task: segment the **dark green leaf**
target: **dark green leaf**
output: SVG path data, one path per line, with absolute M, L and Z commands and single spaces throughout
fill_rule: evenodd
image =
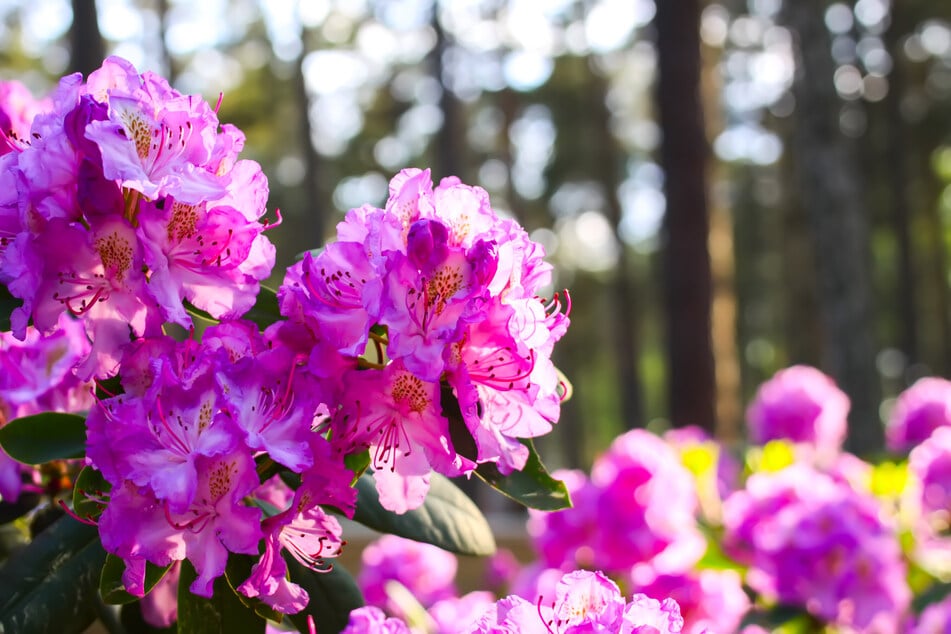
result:
M 529 448 L 530 454 L 525 467 L 520 471 L 505 475 L 501 474 L 495 465 L 491 463 L 481 464 L 475 472 L 482 480 L 506 496 L 527 507 L 545 511 L 555 511 L 571 507 L 569 494 L 563 482 L 552 478 L 543 465 L 530 439 L 520 439 Z
M 795 605 L 779 604 L 766 609 L 755 609 L 750 611 L 744 616 L 739 629 L 752 625 L 758 626 L 769 632 L 777 632 L 783 634 L 810 634 L 823 631 L 823 626 L 816 618 L 806 612 L 804 608 Z
M 14 419 L 0 429 L 0 446 L 14 459 L 26 464 L 38 464 L 61 459 L 82 458 L 85 454 L 86 431 L 84 418 L 80 415 L 48 412 L 31 416 Z
M 364 605 L 362 593 L 349 572 L 336 562 L 328 572 L 316 572 L 302 565 L 291 556 L 285 555 L 290 579 L 306 590 L 309 596 L 309 602 L 304 611 L 287 616 L 301 632 L 308 632 L 307 617 L 312 615 L 318 634 L 337 634 L 348 624 L 350 611 Z
M 133 602 L 133 603 L 122 605 L 120 612 L 120 622 L 126 633 L 127 634 L 177 634 L 177 628 L 175 624 L 165 628 L 158 628 L 146 623 L 142 615 L 140 602 Z
M 280 313 L 279 306 L 275 291 L 262 285 L 259 292 L 257 299 L 254 305 L 243 317 L 257 324 L 261 330 L 284 318 Z
M 345 466 L 355 474 L 355 479 L 364 473 L 368 467 L 370 462 L 369 450 L 365 450 L 361 452 L 347 455 L 344 460 Z
M 0 632 L 23 634 L 64 634 L 82 632 L 96 617 L 97 592 L 99 576 L 106 554 L 100 543 L 96 527 L 80 523 L 69 517 L 63 517 L 37 536 L 30 545 L 14 553 L 0 569 Z
M 21 492 L 15 502 L 0 501 L 0 525 L 4 525 L 24 516 L 37 507 L 42 497 L 37 493 Z
M 912 604 L 912 609 L 916 614 L 920 614 L 927 606 L 945 599 L 951 592 L 951 583 L 939 582 L 931 586 L 919 595 L 914 597 Z
M 111 489 L 111 484 L 107 482 L 99 471 L 90 466 L 86 466 L 81 471 L 74 484 L 73 492 L 72 509 L 75 514 L 82 518 L 93 520 L 99 516 L 103 509 L 104 498 Z
M 433 472 L 430 482 L 430 489 L 422 506 L 399 516 L 381 506 L 374 482 L 370 474 L 365 474 L 357 481 L 358 498 L 354 520 L 376 530 L 435 545 L 448 551 L 460 554 L 482 556 L 494 554 L 496 546 L 493 535 L 487 521 L 475 503 L 448 479 Z
M 11 330 L 11 314 L 14 309 L 20 306 L 22 302 L 12 296 L 4 285 L 0 285 L 0 331 L 7 331 Z
M 124 561 L 119 557 L 109 554 L 102 569 L 100 580 L 100 594 L 105 602 L 111 604 L 124 604 L 136 601 L 140 598 L 130 594 L 126 590 L 121 579 L 126 567 Z M 146 595 L 159 582 L 170 569 L 171 565 L 163 567 L 146 562 L 145 589 Z
M 266 628 L 266 622 L 242 603 L 223 576 L 218 578 L 214 584 L 212 598 L 208 599 L 193 594 L 188 588 L 198 575 L 189 561 L 182 561 L 178 598 L 178 634 L 205 634 L 211 632 L 219 632 L 231 634 L 262 634 Z

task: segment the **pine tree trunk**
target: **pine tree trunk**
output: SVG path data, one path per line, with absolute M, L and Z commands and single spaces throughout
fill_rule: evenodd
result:
M 662 134 L 661 163 L 665 173 L 666 212 L 665 216 L 663 255 L 669 377 L 668 382 L 669 414 L 674 425 L 697 425 L 712 433 L 716 429 L 715 400 L 716 396 L 711 334 L 711 310 L 712 294 L 711 267 L 708 247 L 709 225 L 705 168 L 708 155 L 700 96 L 699 0 L 664 0 L 657 3 L 655 21 L 658 57 L 657 103 Z
M 882 448 L 884 431 L 879 416 L 880 388 L 875 365 L 875 346 L 872 327 L 871 262 L 868 219 L 853 148 L 839 129 L 840 101 L 834 89 L 833 78 L 835 67 L 830 51 L 830 39 L 823 22 L 826 3 L 820 0 L 799 0 L 785 3 L 784 18 L 798 42 L 798 68 L 793 90 L 797 106 L 793 141 L 794 163 L 798 173 L 802 203 L 811 217 L 817 260 L 818 288 L 823 338 L 823 369 L 831 374 L 852 401 L 847 448 L 857 454 L 867 454 Z
M 70 65 L 70 72 L 79 72 L 86 76 L 101 66 L 105 56 L 104 45 L 98 23 L 98 16 L 95 0 L 72 0 L 73 22 L 70 31 L 71 52 Z

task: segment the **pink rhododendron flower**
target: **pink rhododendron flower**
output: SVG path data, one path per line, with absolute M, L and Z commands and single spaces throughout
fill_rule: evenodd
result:
M 81 378 L 113 376 L 131 340 L 160 335 L 163 322 L 173 321 L 187 327 L 193 323 L 183 307 L 186 300 L 217 318 L 237 318 L 253 305 L 260 281 L 269 275 L 274 263 L 274 248 L 262 234 L 267 182 L 256 163 L 236 160 L 245 139 L 234 126 L 220 126 L 214 111 L 199 97 L 181 95 L 155 74 L 138 72 L 126 61 L 112 56 L 84 82 L 79 74 L 64 78 L 52 96 L 49 111 L 34 117 L 28 143 L 3 157 L 5 191 L 0 197 L 0 281 L 23 304 L 12 313 L 13 333 L 23 339 L 29 320 L 43 333 L 54 329 L 59 314 L 69 313 L 82 319 L 93 347 L 80 369 Z
M 410 540 L 393 535 L 383 535 L 365 548 L 361 556 L 362 564 L 357 580 L 367 604 L 384 609 L 390 615 L 406 617 L 403 607 L 391 597 L 387 590 L 389 584 L 396 582 L 404 586 L 423 608 L 427 608 L 439 601 L 456 596 L 455 580 L 457 561 L 455 556 L 435 546 Z
M 633 430 L 616 438 L 607 451 L 596 459 L 591 470 L 591 484 L 599 489 L 596 516 L 600 529 L 592 546 L 595 554 L 594 566 L 606 570 L 623 570 L 636 564 L 650 562 L 659 572 L 676 573 L 689 569 L 702 555 L 707 545 L 696 523 L 697 499 L 693 478 L 680 462 L 677 453 L 658 437 L 644 430 Z
M 410 629 L 401 619 L 393 617 L 387 617 L 379 607 L 367 605 L 351 612 L 347 626 L 342 630 L 341 634 L 410 634 Z
M 951 508 L 951 427 L 939 427 L 923 442 L 911 451 L 908 464 L 909 482 L 904 493 L 904 502 L 913 519 L 912 527 L 915 538 L 914 558 L 918 564 L 935 575 L 944 576 L 951 570 L 951 538 L 948 534 L 951 523 L 949 512 Z
M 751 606 L 750 600 L 743 588 L 741 576 L 735 570 L 704 570 L 675 575 L 659 575 L 648 566 L 635 566 L 631 575 L 631 588 L 656 599 L 673 598 L 679 605 L 684 622 L 683 631 L 687 634 L 701 634 L 706 631 L 713 632 L 735 632 Z
M 898 396 L 886 427 L 886 441 L 889 449 L 896 452 L 905 452 L 923 442 L 939 427 L 951 426 L 951 381 L 937 377 L 927 377 L 920 379 Z
M 0 155 L 21 149 L 29 143 L 32 122 L 36 115 L 48 110 L 52 107 L 51 101 L 47 99 L 37 100 L 25 85 L 17 81 L 0 81 Z
M 677 602 L 668 598 L 662 602 L 637 593 L 626 602 L 615 583 L 599 572 L 575 571 L 563 576 L 556 588 L 554 601 L 549 604 L 540 602 L 537 606 L 522 598 L 514 595 L 501 600 L 487 610 L 473 626 L 462 631 L 476 633 L 520 632 L 558 634 L 580 634 L 584 632 L 608 632 L 626 634 L 676 634 L 682 632 L 683 622 Z
M 58 331 L 44 337 L 33 327 L 27 328 L 25 340 L 21 341 L 8 332 L 0 332 L 0 427 L 13 419 L 49 411 L 64 412 L 76 412 L 88 409 L 93 403 L 90 383 L 80 381 L 74 370 L 88 352 L 90 346 L 80 323 L 63 314 L 58 321 Z M 9 502 L 16 501 L 24 487 L 31 488 L 30 481 L 38 482 L 38 475 L 33 466 L 20 463 L 9 456 L 0 447 L 0 499 Z
M 850 408 L 850 400 L 835 384 L 832 379 L 815 368 L 800 365 L 790 367 L 778 372 L 768 381 L 762 384 L 747 411 L 748 432 L 752 443 L 761 445 L 775 439 L 784 439 L 813 446 L 821 455 L 829 457 L 839 452 L 846 436 L 848 412 Z
M 854 628 L 885 628 L 877 631 L 895 631 L 910 602 L 911 594 L 905 580 L 906 569 L 894 527 L 887 524 L 877 501 L 869 495 L 856 492 L 845 482 L 817 470 L 808 464 L 798 463 L 777 472 L 756 473 L 749 478 L 746 489 L 733 494 L 724 504 L 725 546 L 728 552 L 750 567 L 746 581 L 754 590 L 769 599 L 800 606 L 827 623 Z
M 496 600 L 495 595 L 488 591 L 472 591 L 460 597 L 452 597 L 440 600 L 430 606 L 427 612 L 433 626 L 433 634 L 455 634 L 466 629 L 477 621 L 489 606 L 493 605 Z
M 289 269 L 278 295 L 281 313 L 289 319 L 282 335 L 298 353 L 308 355 L 307 370 L 323 400 L 342 404 L 330 419 L 334 444 L 343 454 L 370 448 L 378 491 L 385 508 L 401 512 L 418 507 L 426 496 L 430 471 L 452 476 L 471 473 L 479 463 L 494 463 L 504 475 L 523 468 L 530 452 L 520 440 L 546 434 L 559 416 L 564 387 L 549 358 L 554 344 L 564 333 L 569 322 L 559 299 L 546 304 L 536 296 L 550 280 L 550 266 L 543 262 L 544 250 L 514 223 L 496 216 L 485 192 L 448 177 L 434 189 L 428 170 L 406 169 L 391 179 L 389 197 L 383 209 L 366 206 L 350 210 L 338 227 L 338 240 L 318 253 L 310 253 Z M 474 443 L 456 448 L 449 436 L 444 401 L 457 400 L 463 425 Z

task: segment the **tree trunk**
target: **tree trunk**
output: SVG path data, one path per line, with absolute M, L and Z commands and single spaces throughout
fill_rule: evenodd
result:
M 79 72 L 86 76 L 101 66 L 105 56 L 104 45 L 98 23 L 97 9 L 95 0 L 72 0 L 73 22 L 70 31 L 71 52 L 70 63 L 70 72 Z
M 657 35 L 658 67 L 657 103 L 662 134 L 661 163 L 665 173 L 666 212 L 664 222 L 664 279 L 669 373 L 668 390 L 670 419 L 674 425 L 697 425 L 712 433 L 716 429 L 715 400 L 716 396 L 711 334 L 711 312 L 712 290 L 710 257 L 708 247 L 709 225 L 705 168 L 708 152 L 700 94 L 699 0 L 664 0 L 657 3 L 654 23 Z
M 867 212 L 862 202 L 863 188 L 860 183 L 853 148 L 839 129 L 840 101 L 834 89 L 833 78 L 835 67 L 830 51 L 830 39 L 823 22 L 826 3 L 821 0 L 800 0 L 784 3 L 784 17 L 793 34 L 798 37 L 798 66 L 793 88 L 797 106 L 793 142 L 802 202 L 810 215 L 815 239 L 821 318 L 823 330 L 823 368 L 831 374 L 852 401 L 847 449 L 859 454 L 867 454 L 882 448 L 884 430 L 878 414 L 880 390 L 875 363 L 875 346 L 872 332 L 871 261 Z

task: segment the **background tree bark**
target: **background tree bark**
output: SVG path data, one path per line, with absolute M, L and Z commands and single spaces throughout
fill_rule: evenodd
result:
M 70 32 L 70 72 L 79 72 L 86 76 L 101 66 L 105 55 L 105 49 L 98 23 L 98 16 L 95 0 L 72 0 L 73 20 Z
M 715 400 L 715 375 L 711 336 L 711 313 L 712 289 L 710 257 L 708 248 L 709 226 L 705 167 L 709 151 L 705 134 L 700 88 L 699 0 L 664 0 L 657 3 L 655 19 L 658 59 L 657 106 L 662 138 L 660 154 L 665 176 L 666 211 L 664 222 L 663 265 L 669 370 L 668 391 L 670 421 L 676 426 L 697 425 L 713 433 L 716 427 Z
M 835 65 L 830 53 L 830 37 L 822 20 L 828 3 L 821 0 L 799 0 L 784 3 L 784 20 L 798 40 L 797 69 L 793 90 L 796 101 L 795 128 L 792 135 L 802 202 L 811 218 L 816 251 L 820 316 L 823 331 L 822 368 L 831 374 L 852 401 L 847 449 L 862 455 L 875 451 L 883 446 L 884 429 L 879 417 L 880 387 L 875 364 L 876 352 L 872 329 L 871 264 L 868 217 L 852 145 L 840 130 L 839 119 L 842 104 L 835 91 L 833 80 Z

